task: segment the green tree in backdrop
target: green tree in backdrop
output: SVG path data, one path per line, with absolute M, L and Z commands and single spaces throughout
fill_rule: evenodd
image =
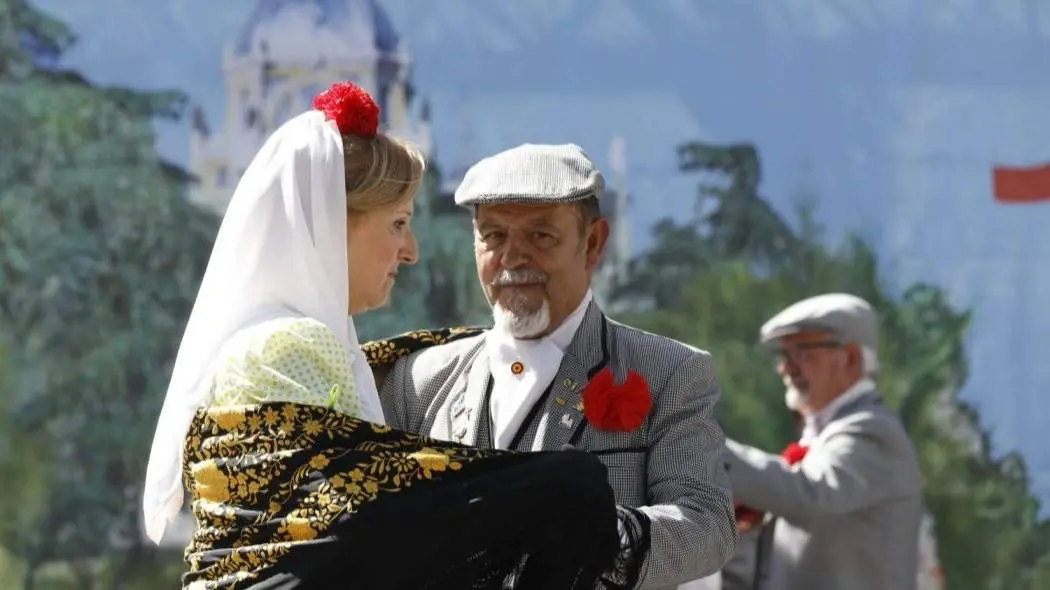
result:
M 53 588 L 55 564 L 74 588 L 121 588 L 138 573 L 158 584 L 150 562 L 157 553 L 144 543 L 139 526 L 141 487 L 150 442 L 176 348 L 217 228 L 216 218 L 189 205 L 182 197 L 188 176 L 157 156 L 153 127 L 154 118 L 179 118 L 184 102 L 181 94 L 101 87 L 59 67 L 59 58 L 75 39 L 68 27 L 22 0 L 0 0 L 0 157 L 0 329 L 10 345 L 3 388 L 5 435 L 12 439 L 0 479 L 19 482 L 19 496 L 4 495 L 5 524 L 0 530 L 0 545 L 20 563 L 20 573 L 4 571 L 0 587 Z
M 863 241 L 852 237 L 838 248 L 830 248 L 808 209 L 802 208 L 794 231 L 759 194 L 760 162 L 754 146 L 690 143 L 677 150 L 682 171 L 714 173 L 719 182 L 699 186 L 694 219 L 684 223 L 663 220 L 654 229 L 654 245 L 633 263 L 629 278 L 615 289 L 614 296 L 635 308 L 625 319 L 638 326 L 712 350 L 724 392 L 717 411 L 728 436 L 774 452 L 796 437 L 794 420 L 783 405 L 783 387 L 773 372 L 772 357 L 756 343 L 759 326 L 771 315 L 799 299 L 823 292 L 848 291 L 867 299 L 880 310 L 882 371 L 878 386 L 888 402 L 898 409 L 919 451 L 926 480 L 925 500 L 936 522 L 939 556 L 945 570 L 946 588 L 971 590 L 1050 588 L 1050 523 L 1038 518 L 1038 503 L 1031 493 L 1023 461 L 1015 454 L 995 459 L 975 412 L 954 397 L 966 379 L 967 365 L 963 344 L 971 314 L 952 308 L 941 289 L 929 284 L 915 284 L 898 296 L 880 281 L 877 257 Z

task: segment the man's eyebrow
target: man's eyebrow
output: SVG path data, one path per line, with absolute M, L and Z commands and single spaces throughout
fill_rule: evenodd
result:
M 539 228 L 555 230 L 559 229 L 557 225 L 551 220 L 545 217 L 544 217 L 530 223 L 530 227 L 535 228 Z

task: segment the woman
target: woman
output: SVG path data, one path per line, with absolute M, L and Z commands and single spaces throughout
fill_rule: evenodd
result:
M 521 588 L 590 588 L 614 560 L 619 546 L 613 497 L 600 462 L 577 452 L 524 454 L 478 450 L 394 431 L 386 427 L 372 372 L 361 349 L 351 316 L 386 303 L 400 265 L 416 262 L 416 245 L 410 226 L 414 198 L 423 175 L 424 161 L 413 147 L 377 132 L 379 108 L 367 93 L 350 83 L 335 85 L 315 100 L 315 108 L 280 127 L 260 150 L 239 183 L 224 218 L 179 351 L 152 448 L 143 502 L 148 534 L 156 543 L 182 504 L 184 479 L 198 527 L 186 554 L 185 588 L 275 589 L 350 588 L 417 589 L 500 588 L 510 578 Z

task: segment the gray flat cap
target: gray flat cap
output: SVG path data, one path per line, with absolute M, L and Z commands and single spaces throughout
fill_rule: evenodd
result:
M 590 197 L 601 197 L 606 186 L 603 176 L 581 148 L 574 144 L 550 145 L 524 144 L 483 159 L 469 169 L 455 193 L 455 204 L 467 207 L 483 204 L 514 203 L 556 204 L 573 202 Z
M 760 328 L 760 340 L 764 343 L 792 334 L 815 331 L 829 332 L 842 343 L 854 343 L 877 351 L 878 321 L 876 313 L 870 304 L 861 298 L 849 294 L 833 293 L 812 297 L 793 304 L 770 319 Z

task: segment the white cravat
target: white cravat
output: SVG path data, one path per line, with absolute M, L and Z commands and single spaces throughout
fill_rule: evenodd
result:
M 578 307 L 559 327 L 546 337 L 527 340 L 514 338 L 501 330 L 491 330 L 487 333 L 486 342 L 493 385 L 489 408 L 492 421 L 492 439 L 496 449 L 509 449 L 515 435 L 532 408 L 556 376 L 565 353 L 583 320 L 587 308 L 592 299 L 592 293 L 588 291 Z

